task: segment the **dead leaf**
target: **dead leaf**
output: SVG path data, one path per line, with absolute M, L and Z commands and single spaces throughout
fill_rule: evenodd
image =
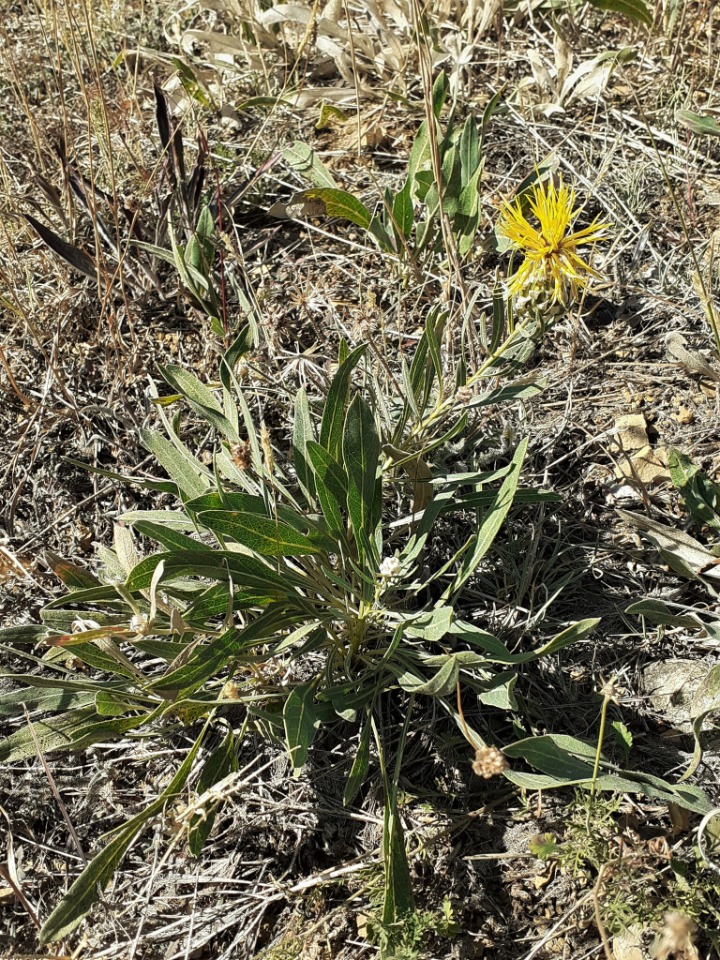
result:
M 668 810 L 672 825 L 672 836 L 675 837 L 688 833 L 690 826 L 690 819 L 689 812 L 684 808 L 674 803 L 670 802 L 668 805 Z
M 573 56 L 572 49 L 566 40 L 557 32 L 554 38 L 554 54 L 556 74 L 556 89 L 561 90 L 572 68 L 573 62 Z
M 279 219 L 306 220 L 325 216 L 325 202 L 319 199 L 307 198 L 303 192 L 295 195 L 287 202 L 277 201 L 266 212 L 271 216 Z
M 641 413 L 624 415 L 615 419 L 615 439 L 625 453 L 640 450 L 648 445 L 647 425 L 645 418 Z
M 644 929 L 642 925 L 638 924 L 633 924 L 621 933 L 613 937 L 612 944 L 612 949 L 615 960 L 646 960 L 646 954 L 643 948 L 643 937 Z
M 621 452 L 614 474 L 620 481 L 624 479 L 645 485 L 657 484 L 671 481 L 667 463 L 667 451 L 663 446 L 653 450 L 649 443 L 645 417 L 639 413 L 623 415 L 615 420 L 614 442 Z
M 685 425 L 691 424 L 694 421 L 695 415 L 693 411 L 684 406 L 680 406 L 676 414 L 674 414 L 674 419 L 679 423 Z
M 666 351 L 670 358 L 678 362 L 691 373 L 700 375 L 715 381 L 720 381 L 720 373 L 711 366 L 703 355 L 698 352 L 687 349 L 685 337 L 676 332 L 668 334 L 665 340 Z
M 720 577 L 720 560 L 699 542 L 683 531 L 660 523 L 640 514 L 617 510 L 620 515 L 644 534 L 658 550 L 666 563 L 676 572 L 683 576 L 704 579 L 707 586 L 714 590 L 718 590 Z M 716 582 L 710 584 L 706 578 Z
M 358 128 L 357 118 L 352 118 L 344 123 L 340 123 L 335 126 L 331 133 L 326 134 L 327 144 L 330 149 L 346 151 L 356 151 L 359 143 L 361 148 L 375 149 L 389 142 L 390 138 L 386 128 L 377 117 L 367 118 L 363 117 Z
M 667 452 L 663 446 L 654 451 L 647 445 L 635 453 L 630 459 L 620 463 L 616 475 L 620 478 L 633 479 L 645 485 L 667 482 L 671 480 L 670 474 L 667 465 Z

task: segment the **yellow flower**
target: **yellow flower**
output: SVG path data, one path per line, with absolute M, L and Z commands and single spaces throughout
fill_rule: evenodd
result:
M 508 291 L 511 296 L 530 292 L 533 288 L 542 287 L 552 294 L 552 300 L 567 303 L 568 290 L 575 299 L 579 289 L 587 287 L 590 278 L 602 279 L 602 275 L 590 266 L 577 252 L 578 247 L 607 239 L 610 224 L 596 220 L 588 227 L 572 232 L 572 228 L 580 210 L 575 205 L 575 193 L 560 180 L 558 187 L 551 180 L 532 185 L 528 204 L 538 223 L 537 227 L 531 224 L 524 213 L 520 199 L 503 203 L 498 232 L 510 241 L 513 247 L 524 254 L 524 261 L 508 283 Z

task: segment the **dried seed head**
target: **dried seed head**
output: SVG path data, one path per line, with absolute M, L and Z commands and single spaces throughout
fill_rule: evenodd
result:
M 132 616 L 130 623 L 130 629 L 140 636 L 145 636 L 151 632 L 152 626 L 150 619 L 145 613 L 139 613 Z
M 609 681 L 604 683 L 600 691 L 601 695 L 614 703 L 619 704 L 622 697 L 625 693 L 625 691 L 618 683 L 618 678 L 614 677 Z
M 234 680 L 229 680 L 224 685 L 221 692 L 221 699 L 226 700 L 240 700 L 240 687 Z
M 653 956 L 658 960 L 670 960 L 674 958 L 688 960 L 698 960 L 699 955 L 693 941 L 696 930 L 696 924 L 684 914 L 678 911 L 673 911 L 665 915 L 664 924 L 653 947 Z
M 264 457 L 265 465 L 269 473 L 272 474 L 274 470 L 275 463 L 269 431 L 264 421 L 261 426 L 260 437 L 260 442 Z
M 230 445 L 230 450 L 231 456 L 236 467 L 242 472 L 247 471 L 250 467 L 252 462 L 251 447 L 249 439 L 243 442 Z
M 505 758 L 499 749 L 493 746 L 486 746 L 476 749 L 476 754 L 472 766 L 473 771 L 476 775 L 486 779 L 490 779 L 503 773 L 509 766 Z
M 456 390 L 455 398 L 458 403 L 466 404 L 473 398 L 474 394 L 473 390 L 469 387 L 465 386 L 461 386 Z

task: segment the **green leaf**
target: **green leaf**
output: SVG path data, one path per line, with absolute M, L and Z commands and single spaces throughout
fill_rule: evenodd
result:
M 101 718 L 93 707 L 69 711 L 56 717 L 32 721 L 34 733 L 41 750 L 45 754 L 58 751 L 78 750 L 98 742 L 115 739 L 147 721 L 147 716 L 129 718 L 122 720 L 109 720 Z M 4 739 L 0 744 L 0 763 L 13 763 L 36 755 L 37 749 L 31 732 L 28 727 L 24 727 Z
M 472 646 L 479 647 L 483 652 L 482 656 L 486 662 L 512 665 L 526 663 L 558 651 L 587 636 L 600 622 L 598 618 L 589 618 L 571 625 L 549 641 L 529 652 L 520 654 L 511 654 L 504 645 L 494 636 L 460 620 L 454 620 L 448 629 L 450 633 L 461 638 L 462 641 Z M 427 662 L 432 663 L 436 661 L 432 656 Z M 462 657 L 462 652 L 455 656 Z
M 505 711 L 518 711 L 518 704 L 514 692 L 518 676 L 516 672 L 504 671 L 494 676 L 483 691 L 479 693 L 479 699 L 484 705 L 489 706 Z
M 528 845 L 530 853 L 534 856 L 543 861 L 547 861 L 558 855 L 560 851 L 560 847 L 554 835 L 550 833 L 545 833 L 532 839 Z
M 232 731 L 228 731 L 221 745 L 213 751 L 205 762 L 195 790 L 196 794 L 200 796 L 230 773 L 238 769 L 235 745 L 235 736 Z M 200 812 L 193 815 L 188 826 L 188 847 L 193 856 L 198 857 L 212 829 L 218 809 L 223 801 L 219 799 L 204 806 Z
M 352 372 L 367 349 L 366 345 L 362 344 L 351 352 L 345 359 L 340 362 L 338 369 L 330 385 L 325 403 L 320 433 L 320 443 L 332 456 L 336 461 L 340 462 L 342 455 L 342 440 L 345 411 L 349 397 L 350 387 L 350 379 Z
M 141 436 L 144 444 L 149 451 L 154 454 L 162 466 L 184 495 L 188 497 L 196 497 L 203 493 L 210 484 L 210 478 L 208 472 L 186 451 L 183 455 L 174 444 L 155 431 L 141 430 Z
M 463 187 L 459 197 L 458 208 L 454 221 L 456 233 L 458 238 L 458 250 L 461 256 L 466 256 L 471 250 L 475 240 L 480 221 L 480 201 L 481 197 L 479 187 L 482 174 L 482 166 L 479 166 L 471 180 Z
M 362 728 L 358 748 L 343 792 L 343 805 L 347 806 L 352 803 L 364 783 L 369 765 L 369 750 L 371 726 L 366 718 Z
M 678 123 L 690 130 L 694 133 L 699 135 L 720 136 L 720 125 L 714 118 L 694 113 L 688 110 L 678 110 L 675 115 Z
M 288 697 L 283 710 L 283 718 L 286 740 L 293 768 L 294 775 L 298 774 L 306 761 L 309 747 L 315 735 L 318 723 L 314 706 L 314 692 L 315 682 L 311 681 L 294 688 Z
M 166 364 L 159 367 L 162 376 L 178 393 L 202 407 L 213 410 L 217 413 L 222 413 L 222 408 L 214 395 L 197 377 L 184 367 L 174 364 Z
M 191 772 L 196 756 L 205 733 L 203 729 L 188 755 L 168 786 L 144 811 L 132 818 L 95 858 L 84 869 L 42 927 L 39 937 L 41 943 L 45 944 L 68 936 L 86 915 L 98 898 L 98 890 L 102 891 L 110 881 L 138 833 L 150 818 L 161 811 L 165 804 L 182 790 Z
M 626 613 L 647 618 L 652 622 L 664 625 L 681 627 L 687 629 L 705 629 L 703 622 L 694 614 L 675 614 L 667 604 L 660 600 L 646 599 L 632 604 L 625 609 Z
M 252 325 L 248 322 L 240 331 L 221 359 L 220 366 L 220 379 L 225 389 L 229 391 L 233 385 L 234 371 L 240 359 L 255 346 L 255 337 Z
M 171 664 L 166 673 L 151 683 L 152 688 L 168 699 L 175 699 L 179 696 L 186 696 L 221 671 L 237 656 L 254 645 L 271 641 L 281 630 L 293 625 L 297 619 L 297 613 L 284 611 L 280 606 L 273 605 L 242 628 L 232 627 L 221 634 L 196 647 L 183 663 L 178 665 Z
M 306 449 L 314 474 L 316 490 L 323 514 L 330 530 L 336 533 L 342 533 L 344 526 L 342 511 L 345 507 L 347 496 L 347 479 L 341 466 L 324 447 L 313 441 L 307 441 Z
M 412 231 L 414 220 L 414 211 L 412 199 L 411 183 L 408 181 L 395 197 L 391 209 L 391 214 L 392 223 L 398 239 L 398 248 L 402 250 L 402 245 L 401 240 L 408 240 Z
M 187 400 L 192 409 L 207 421 L 232 443 L 237 443 L 240 439 L 236 428 L 224 414 L 221 405 L 210 390 L 196 377 L 182 367 L 172 364 L 158 366 L 164 379 Z
M 570 785 L 589 787 L 593 780 L 596 745 L 583 742 L 571 736 L 553 734 L 529 738 L 507 746 L 503 751 L 508 758 L 521 757 L 542 772 L 542 776 L 511 770 L 504 772 L 507 778 L 518 785 L 532 789 L 545 789 Z M 620 774 L 613 771 L 599 775 L 596 781 L 596 789 L 603 791 L 640 793 L 670 803 L 676 803 L 684 808 L 700 813 L 707 812 L 713 807 L 708 797 L 698 788 L 669 784 L 657 777 L 636 771 L 624 771 Z M 603 769 L 612 765 L 602 761 Z
M 296 172 L 316 186 L 322 188 L 336 188 L 336 182 L 327 168 L 319 158 L 314 150 L 300 141 L 295 141 L 282 151 L 283 158 Z
M 218 510 L 212 510 L 199 513 L 200 522 L 214 532 L 232 538 L 257 554 L 274 557 L 307 555 L 320 552 L 319 548 L 306 536 L 281 520 L 261 517 L 249 512 Z
M 430 159 L 430 140 L 428 129 L 427 121 L 423 121 L 419 128 L 409 154 L 408 163 L 408 172 L 407 183 L 409 183 L 414 194 L 416 183 L 416 174 L 423 169 Z
M 492 118 L 496 111 L 505 88 L 505 83 L 491 98 L 484 109 L 481 121 L 481 140 L 480 147 L 482 148 L 489 125 Z
M 670 784 L 660 778 L 643 772 L 623 770 L 621 774 L 608 773 L 598 777 L 596 784 L 597 790 L 619 793 L 640 793 L 653 799 L 657 799 L 669 804 L 675 804 L 689 811 L 702 815 L 708 813 L 714 806 L 702 789 L 681 783 Z
M 560 735 L 545 735 L 528 738 L 509 745 L 503 751 L 508 758 L 523 758 L 533 767 L 565 784 L 580 783 L 593 780 L 593 761 L 595 757 L 595 747 L 571 737 Z
M 446 597 L 456 593 L 474 573 L 477 567 L 492 545 L 503 524 L 512 505 L 519 481 L 523 461 L 527 450 L 528 441 L 525 437 L 519 444 L 512 461 L 512 468 L 503 482 L 492 505 L 488 509 L 478 532 L 472 540 L 460 570 L 452 584 L 446 592 Z
M 46 625 L 32 624 L 24 624 L 26 625 L 11 626 L 0 629 L 0 643 L 5 644 L 9 644 L 34 645 L 41 642 L 46 639 L 49 634 L 49 630 Z M 63 600 L 68 599 L 64 597 Z
M 441 112 L 446 100 L 449 87 L 449 83 L 448 78 L 445 72 L 441 71 L 438 75 L 433 85 L 432 92 L 432 98 L 433 112 L 436 118 L 439 118 Z
M 468 409 L 477 407 L 515 402 L 533 399 L 544 391 L 547 386 L 547 380 L 543 379 L 529 381 L 526 379 L 492 390 L 481 396 L 472 399 L 466 405 Z
M 402 921 L 414 912 L 415 906 L 403 828 L 400 818 L 394 790 L 386 799 L 384 814 L 383 837 L 383 860 L 385 867 L 385 884 L 382 917 L 383 924 L 390 933 L 391 942 L 396 939 L 397 930 L 402 928 Z M 395 954 L 391 953 L 386 957 L 390 958 Z
M 587 618 L 570 625 L 549 641 L 543 644 L 530 653 L 520 655 L 523 662 L 528 662 L 558 651 L 583 639 L 593 631 L 600 622 L 600 618 Z
M 125 585 L 129 591 L 144 590 L 150 588 L 157 565 L 162 562 L 164 566 L 162 581 L 166 581 L 188 576 L 195 576 L 225 582 L 231 580 L 237 587 L 258 589 L 259 596 L 265 596 L 269 599 L 277 596 L 287 597 L 293 595 L 292 579 L 287 571 L 282 575 L 262 560 L 232 551 L 207 550 L 202 548 L 195 551 L 162 552 L 146 558 L 137 565 L 128 577 Z
M 129 511 L 120 515 L 117 519 L 134 527 L 138 521 L 147 521 L 160 526 L 164 529 L 168 529 L 180 531 L 194 531 L 197 527 L 184 510 L 140 510 L 136 511 Z
M 342 441 L 343 460 L 348 478 L 347 505 L 355 536 L 360 544 L 376 544 L 376 535 L 381 519 L 381 482 L 379 473 L 381 446 L 372 411 L 359 394 L 354 397 L 348 409 Z
M 0 694 L 0 717 L 14 718 L 23 713 L 24 706 L 30 711 L 37 710 L 47 713 L 61 710 L 89 708 L 93 706 L 95 699 L 95 693 L 88 691 L 68 691 L 60 689 L 52 690 L 36 690 L 29 686 L 20 690 L 15 690 L 8 693 Z
M 692 729 L 695 740 L 695 747 L 693 757 L 687 770 L 681 779 L 681 783 L 694 773 L 702 759 L 702 748 L 700 736 L 704 722 L 709 715 L 720 711 L 720 663 L 712 667 L 694 694 L 691 706 Z
M 592 6 L 604 11 L 614 12 L 619 13 L 632 19 L 651 27 L 653 23 L 653 18 L 652 14 L 644 0 L 589 0 Z
M 701 524 L 705 524 L 720 532 L 720 486 L 707 477 L 689 458 L 675 449 L 671 449 L 668 454 L 668 466 L 673 483 L 680 491 L 686 505 L 696 521 Z
M 120 692 L 105 690 L 101 690 L 97 692 L 95 699 L 95 706 L 97 711 L 100 716 L 113 717 L 118 717 L 132 710 L 138 710 L 138 703 L 129 696 L 124 695 Z
M 312 504 L 315 496 L 315 485 L 313 469 L 308 457 L 307 447 L 308 441 L 314 440 L 314 432 L 309 407 L 307 393 L 304 387 L 298 391 L 295 403 L 293 434 L 293 453 L 295 470 L 299 484 L 308 501 Z
M 372 214 L 364 204 L 351 194 L 346 191 L 334 188 L 305 190 L 301 195 L 304 199 L 314 199 L 321 200 L 325 206 L 325 212 L 327 216 L 345 219 L 366 230 L 369 229 L 372 219 Z
M 398 683 L 401 688 L 411 693 L 431 696 L 444 697 L 449 696 L 456 688 L 460 667 L 458 659 L 452 655 L 448 655 L 444 663 L 433 677 L 425 682 L 413 673 L 407 672 L 398 677 Z
M 204 550 L 212 552 L 213 548 L 209 545 L 205 544 L 200 541 L 159 523 L 147 520 L 137 520 L 133 525 L 134 529 L 139 533 L 150 538 L 171 550 Z
M 467 118 L 461 135 L 459 149 L 461 168 L 461 182 L 463 187 L 469 185 L 471 181 L 475 181 L 480 169 L 480 147 L 477 126 L 474 116 L 470 114 Z
M 430 643 L 439 642 L 450 630 L 454 615 L 454 609 L 450 606 L 438 606 L 431 611 L 412 615 L 403 626 L 403 632 L 405 636 L 423 639 Z
M 623 751 L 626 759 L 629 755 L 633 744 L 633 736 L 631 732 L 623 722 L 619 721 L 612 721 L 611 728 L 619 745 Z
M 197 242 L 199 251 L 201 255 L 199 262 L 194 265 L 206 275 L 212 267 L 215 251 L 214 239 L 215 235 L 215 225 L 213 217 L 208 205 L 204 204 L 201 209 L 195 228 L 194 236 Z

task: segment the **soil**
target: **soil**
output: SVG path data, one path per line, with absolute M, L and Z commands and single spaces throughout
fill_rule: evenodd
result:
M 163 476 L 141 441 L 140 429 L 159 422 L 151 383 L 161 385 L 160 364 L 178 363 L 215 382 L 226 336 L 181 293 L 173 267 L 164 263 L 154 281 L 130 276 L 104 289 L 57 257 L 22 218 L 29 213 L 81 248 L 95 249 L 95 227 L 72 192 L 57 149 L 59 141 L 81 173 L 109 191 L 107 147 L 93 109 L 103 101 L 111 121 L 119 191 L 151 240 L 163 182 L 152 81 L 162 84 L 176 120 L 182 113 L 186 156 L 196 157 L 198 130 L 210 146 L 216 190 L 227 199 L 244 188 L 226 230 L 229 260 L 260 319 L 261 341 L 244 381 L 279 450 L 289 446 L 291 401 L 300 385 L 318 397 L 336 363 L 339 342 L 382 344 L 394 375 L 434 303 L 459 304 L 453 270 L 436 262 L 420 278 L 397 270 L 358 227 L 341 220 L 276 216 L 306 184 L 280 160 L 257 170 L 293 139 L 314 147 L 342 186 L 370 203 L 402 183 L 413 138 L 424 114 L 418 57 L 408 53 L 404 76 L 358 49 L 333 58 L 295 23 L 247 38 L 229 4 L 147 6 L 124 0 L 95 11 L 93 53 L 81 18 L 61 29 L 41 7 L 11 4 L 1 32 L 0 215 L 3 237 L 0 307 L 0 623 L 36 623 L 42 606 L 65 591 L 52 570 L 60 557 L 94 570 L 99 546 L 111 544 L 115 519 L 128 510 L 172 506 L 172 498 L 84 470 L 81 463 L 113 473 Z M 690 522 L 667 470 L 667 450 L 678 448 L 719 482 L 720 363 L 695 275 L 699 270 L 712 305 L 719 280 L 713 254 L 720 193 L 720 144 L 716 137 L 697 135 L 677 118 L 679 109 L 714 116 L 719 8 L 708 1 L 658 5 L 652 30 L 589 6 L 550 13 L 543 4 L 498 6 L 470 43 L 449 2 L 438 6 L 434 56 L 454 78 L 457 116 L 480 115 L 495 91 L 504 90 L 484 140 L 483 220 L 476 248 L 461 270 L 475 301 L 473 318 L 492 310 L 493 286 L 508 264 L 489 242 L 500 202 L 549 155 L 584 204 L 583 221 L 599 216 L 613 223 L 612 241 L 601 254 L 606 280 L 546 331 L 526 370 L 547 383 L 542 395 L 471 422 L 488 464 L 506 463 L 511 437 L 531 437 L 525 483 L 560 492 L 563 503 L 513 515 L 469 592 L 468 610 L 513 649 L 538 641 L 574 619 L 601 617 L 600 627 L 587 640 L 521 670 L 521 720 L 536 733 L 566 733 L 597 742 L 602 688 L 613 677 L 621 689 L 608 717 L 631 734 L 630 766 L 676 782 L 691 760 L 694 742 L 671 691 L 665 704 L 646 687 L 647 668 L 677 661 L 709 670 L 717 661 L 717 633 L 655 625 L 625 611 L 646 596 L 715 615 L 718 602 L 702 583 L 675 574 L 617 510 L 638 512 L 682 531 Z M 136 841 L 87 921 L 56 951 L 38 946 L 37 929 L 111 831 L 141 810 L 168 784 L 194 740 L 192 728 L 167 740 L 129 738 L 0 768 L 4 863 L 0 881 L 0 949 L 7 958 L 34 955 L 118 960 L 375 957 L 382 886 L 382 790 L 377 764 L 353 805 L 342 806 L 354 732 L 351 726 L 318 737 L 302 775 L 294 778 L 283 745 L 247 733 L 237 757 L 245 776 L 221 810 L 200 858 L 187 851 L 183 804 L 166 809 Z M 399 787 L 419 922 L 414 957 L 513 960 L 601 955 L 594 901 L 603 898 L 608 931 L 640 922 L 645 955 L 668 909 L 699 910 L 706 925 L 666 958 L 716 957 L 720 888 L 712 871 L 698 869 L 694 852 L 698 819 L 636 794 L 605 798 L 591 811 L 598 823 L 592 841 L 582 834 L 589 798 L 570 790 L 538 794 L 473 775 L 471 751 L 439 710 L 416 701 Z M 408 49 L 410 32 L 387 6 L 382 28 L 365 11 L 356 14 L 357 35 Z M 720 758 L 711 736 L 693 781 L 719 803 Z M 243 38 L 234 73 L 213 61 L 209 33 Z M 511 722 L 468 709 L 468 720 L 503 742 L 517 736 Z M 337 103 L 352 120 L 317 129 L 322 102 Z M 294 63 L 288 107 L 252 99 L 277 96 Z M 4 674 L 27 667 L 6 645 L 0 653 Z M 667 339 L 678 332 L 693 362 L 682 362 Z M 560 98 L 558 75 L 587 67 Z M 228 294 L 227 337 L 243 307 Z M 386 726 L 398 737 L 403 718 L 390 703 Z M 539 839 L 559 844 L 563 856 L 544 855 Z M 440 530 L 432 554 L 441 563 L 446 545 Z M 2 719 L 7 733 L 26 722 L 22 716 Z M 178 62 L 196 72 L 182 87 Z M 363 143 L 354 129 L 359 94 Z M 462 470 L 465 450 L 446 454 Z

